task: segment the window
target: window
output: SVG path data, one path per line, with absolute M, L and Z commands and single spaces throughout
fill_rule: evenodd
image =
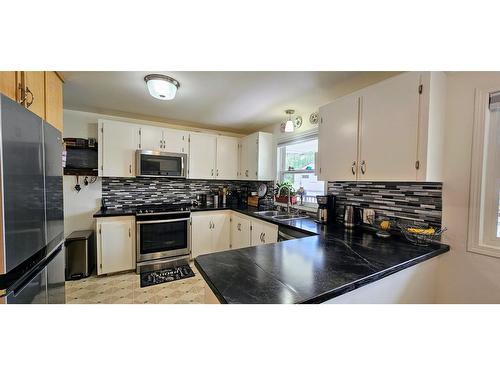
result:
M 469 239 L 468 250 L 474 252 L 500 257 L 500 93 L 476 92 L 476 105 L 472 159 L 469 217 Z
M 303 201 L 304 205 L 316 205 L 316 195 L 323 195 L 325 191 L 325 184 L 317 179 L 315 168 L 315 160 L 318 147 L 318 139 L 316 137 L 302 140 L 289 142 L 278 146 L 278 178 L 280 182 L 290 181 L 297 192 L 301 186 L 304 190 Z M 298 196 L 298 202 L 300 202 L 300 196 Z

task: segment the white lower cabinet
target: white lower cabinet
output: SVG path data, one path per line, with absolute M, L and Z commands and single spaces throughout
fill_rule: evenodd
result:
M 235 249 L 273 243 L 277 242 L 278 236 L 278 226 L 274 224 L 269 223 L 253 218 L 249 216 L 231 211 L 207 212 L 202 212 L 192 213 L 191 218 L 191 234 L 192 258 L 202 255 L 230 249 Z
M 231 248 L 236 249 L 251 246 L 251 222 L 249 217 L 235 213 L 232 213 L 231 224 Z
M 263 245 L 264 244 L 276 243 L 278 239 L 278 226 L 276 225 L 259 220 L 254 220 L 254 218 L 251 222 L 251 246 Z
M 135 218 L 130 216 L 122 217 L 100 218 L 96 219 L 97 235 L 97 275 L 130 270 L 135 268 Z
M 226 250 L 230 248 L 230 211 L 222 211 L 220 212 L 204 212 L 192 213 L 191 218 L 191 242 L 192 258 L 196 258 L 197 256 L 214 252 Z

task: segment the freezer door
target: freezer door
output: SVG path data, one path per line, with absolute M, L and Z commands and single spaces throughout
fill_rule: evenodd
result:
M 7 304 L 47 304 L 47 267 L 42 268 L 40 272 L 17 288 L 16 291 L 7 296 Z
M 62 247 L 58 254 L 55 256 L 47 266 L 47 282 L 48 304 L 65 304 L 65 249 L 66 248 Z
M 1 153 L 3 173 L 3 193 L 5 240 L 5 260 L 6 272 L 8 272 L 27 259 L 45 246 L 46 240 L 44 191 L 42 125 L 41 119 L 15 102 L 2 95 L 0 99 L 1 125 Z
M 51 241 L 61 234 L 62 234 L 64 229 L 63 224 L 63 180 L 62 157 L 62 139 L 60 131 L 44 121 L 43 126 L 44 136 L 45 189 L 46 207 L 47 242 Z

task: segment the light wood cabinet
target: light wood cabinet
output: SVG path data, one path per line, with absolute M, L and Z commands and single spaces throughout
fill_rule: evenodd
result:
M 200 255 L 226 250 L 230 248 L 230 214 L 227 210 L 220 212 L 202 212 L 192 213 L 191 218 L 191 234 L 192 258 L 195 258 Z
M 320 108 L 319 147 L 318 153 L 319 163 L 319 179 L 326 181 L 354 181 L 359 180 L 382 181 L 440 181 L 442 177 L 441 173 L 443 137 L 446 85 L 444 73 L 434 72 L 408 72 L 396 76 L 339 99 Z
M 272 133 L 257 132 L 244 137 L 240 142 L 240 179 L 245 180 L 262 180 L 267 181 L 274 180 L 276 176 L 274 158 L 275 150 Z
M 21 105 L 25 107 L 61 131 L 63 131 L 63 82 L 61 74 L 53 71 L 18 71 L 2 71 L 0 74 L 0 93 L 4 94 Z
M 45 74 L 45 120 L 62 132 L 63 130 L 63 82 L 57 73 L 52 71 L 47 71 Z
M 0 71 L 0 93 L 5 95 L 11 99 L 15 101 L 17 100 L 17 92 L 18 76 L 18 72 L 14 71 Z
M 197 133 L 193 132 L 189 134 L 189 151 L 188 174 L 189 179 L 215 179 L 216 169 L 216 135 L 203 133 Z
M 135 153 L 138 148 L 138 133 L 136 124 L 107 120 L 98 120 L 98 143 L 100 146 L 98 149 L 98 164 L 99 168 L 98 175 L 108 177 L 135 177 Z
M 274 224 L 269 223 L 259 220 L 251 219 L 251 246 L 263 245 L 265 244 L 276 243 L 278 239 L 278 226 Z
M 234 137 L 222 136 L 217 136 L 216 155 L 216 178 L 226 180 L 233 180 L 237 179 L 238 175 L 239 162 L 238 155 L 238 139 Z
M 251 246 L 251 223 L 250 218 L 245 216 L 234 213 L 232 213 L 231 222 L 231 248 L 236 249 Z
M 128 217 L 97 218 L 96 222 L 97 230 L 97 275 L 124 271 L 130 270 L 135 268 L 135 218 L 126 216 Z
M 45 116 L 45 72 L 41 71 L 26 71 L 22 73 L 22 80 L 26 98 L 25 105 L 28 109 L 43 119 Z

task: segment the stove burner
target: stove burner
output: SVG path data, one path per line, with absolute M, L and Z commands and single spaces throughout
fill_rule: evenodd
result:
M 195 276 L 189 265 L 180 266 L 156 271 L 141 272 L 140 277 L 140 284 L 141 288 L 149 286 L 182 279 L 191 277 Z

